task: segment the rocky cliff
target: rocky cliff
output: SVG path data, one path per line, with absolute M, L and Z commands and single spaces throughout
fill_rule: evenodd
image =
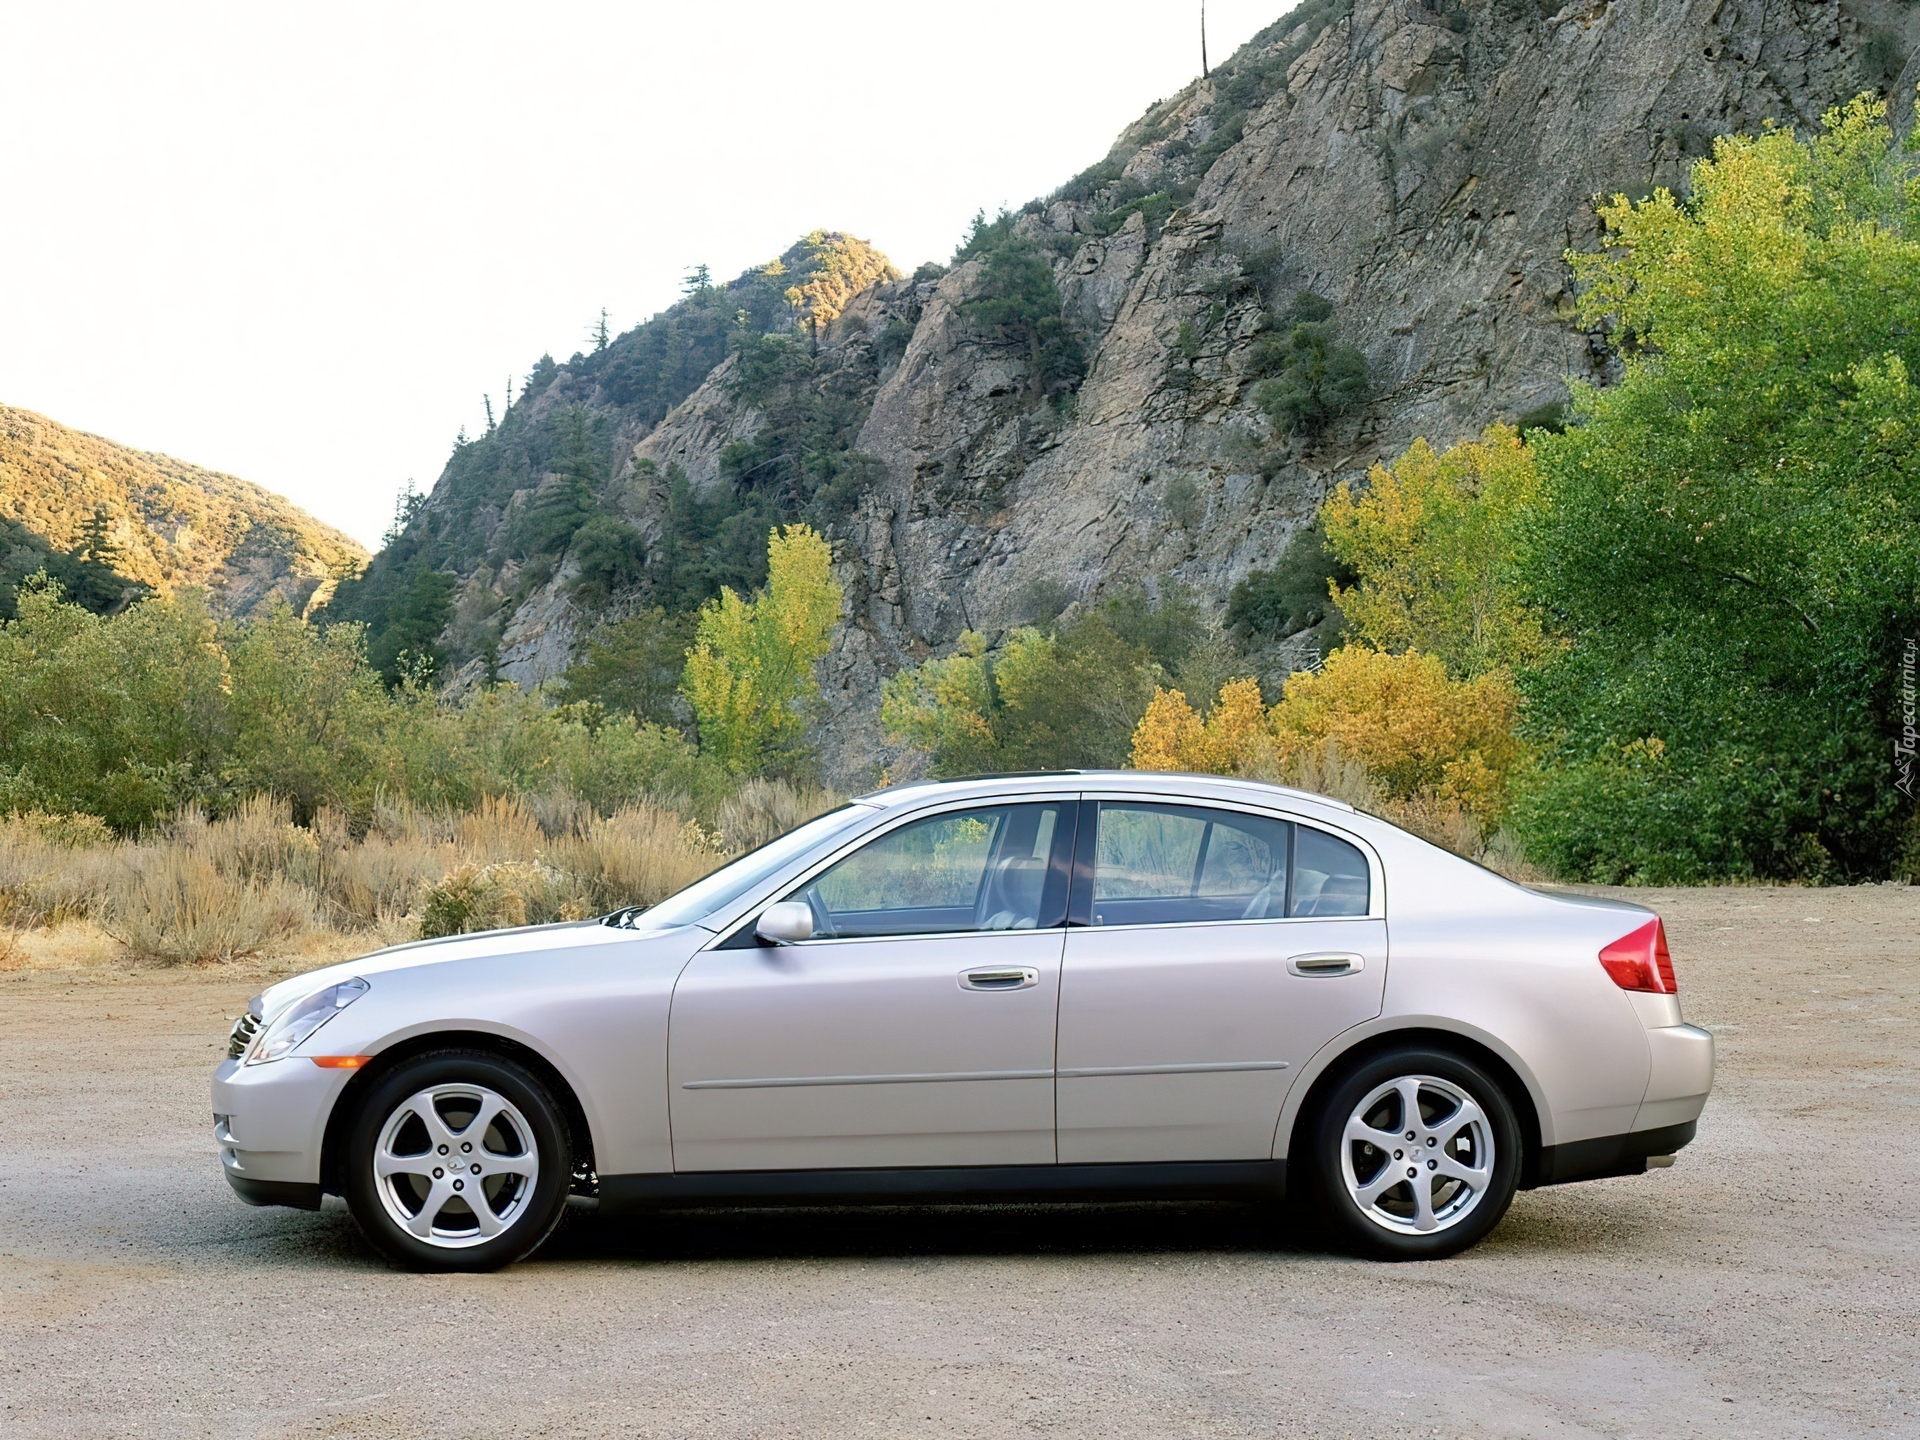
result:
M 247 481 L 79 432 L 28 411 L 0 405 L 0 520 L 8 520 L 55 552 L 75 552 L 92 526 L 114 572 L 136 587 L 163 593 L 187 586 L 207 588 L 226 613 L 242 617 L 277 595 L 301 613 L 325 603 L 337 578 L 358 568 L 368 557 L 357 541 L 317 521 L 283 498 Z M 32 570 L 31 555 L 13 570 Z
M 563 553 L 533 585 L 511 559 L 458 564 L 426 543 L 470 498 L 452 466 L 417 519 L 416 552 L 483 584 L 499 612 L 487 666 L 527 684 L 554 677 L 598 618 L 648 603 L 676 536 L 676 505 L 764 490 L 760 466 L 789 477 L 767 513 L 811 515 L 831 529 L 847 596 L 846 621 L 821 674 L 831 713 L 821 744 L 829 777 L 857 785 L 889 757 L 876 723 L 880 682 L 897 668 L 949 648 L 965 628 L 995 636 L 1031 616 L 1129 584 L 1179 579 L 1216 604 L 1247 570 L 1271 564 L 1331 486 L 1423 434 L 1440 445 L 1563 399 L 1573 378 L 1606 381 L 1613 359 L 1602 338 L 1575 325 L 1565 250 L 1596 245 L 1595 197 L 1684 186 L 1688 165 L 1720 135 L 1773 122 L 1810 127 L 1826 107 L 1865 88 L 1890 87 L 1920 40 L 1920 10 L 1877 0 L 1309 0 L 1204 79 L 1147 110 L 1101 163 L 1010 219 L 1000 238 L 1046 258 L 1082 367 L 1065 381 L 1044 373 L 1037 341 L 980 304 L 996 282 L 988 252 L 902 279 L 862 249 L 858 284 L 743 329 L 804 336 L 804 364 L 773 386 L 749 378 L 739 346 L 661 413 L 645 412 L 610 389 L 605 360 L 586 356 L 536 375 L 514 410 L 529 427 L 566 412 L 599 425 L 594 501 L 632 530 L 636 558 L 623 583 L 584 602 L 578 560 Z M 1275 337 L 1302 315 L 1365 358 L 1364 394 L 1305 423 L 1282 423 L 1259 387 L 1276 373 Z M 777 410 L 797 389 L 840 418 L 830 444 Z M 535 503 L 558 473 L 532 459 L 497 514 Z M 837 488 L 815 492 L 797 476 L 830 451 Z

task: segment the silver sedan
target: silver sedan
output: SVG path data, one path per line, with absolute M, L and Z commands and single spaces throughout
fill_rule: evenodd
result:
M 216 1137 L 228 1181 L 244 1201 L 318 1208 L 325 1193 L 342 1195 L 373 1244 L 399 1264 L 434 1269 L 490 1269 L 526 1256 L 553 1231 L 571 1200 L 611 1213 L 677 1205 L 1162 1195 L 1309 1196 L 1350 1244 L 1379 1257 L 1436 1258 L 1468 1247 L 1496 1226 L 1518 1189 L 1665 1166 L 1692 1137 L 1714 1074 L 1712 1037 L 1683 1021 L 1661 921 L 1641 907 L 1522 888 L 1337 801 L 1268 785 L 1198 776 L 1090 771 L 913 785 L 858 799 L 733 862 L 660 904 L 590 921 L 417 942 L 283 982 L 252 1001 L 212 1082 Z

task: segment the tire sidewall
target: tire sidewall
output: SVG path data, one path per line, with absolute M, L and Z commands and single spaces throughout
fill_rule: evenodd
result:
M 346 1153 L 345 1197 L 356 1221 L 372 1243 L 391 1261 L 411 1269 L 479 1271 L 494 1270 L 528 1256 L 551 1234 L 563 1215 L 571 1183 L 572 1156 L 568 1130 L 558 1105 L 540 1080 L 514 1061 L 478 1052 L 442 1051 L 415 1057 L 378 1079 L 362 1102 L 350 1128 Z M 416 1093 L 437 1086 L 464 1083 L 484 1086 L 504 1096 L 519 1110 L 531 1130 L 541 1166 L 530 1202 L 500 1235 L 470 1248 L 444 1248 L 422 1242 L 393 1221 L 379 1193 L 372 1162 L 379 1134 L 394 1109 Z
M 1387 1051 L 1357 1063 L 1328 1093 L 1313 1130 L 1314 1186 L 1323 1214 L 1350 1244 L 1367 1254 L 1382 1258 L 1413 1260 L 1442 1258 L 1465 1250 L 1482 1239 L 1502 1220 L 1518 1188 L 1523 1141 L 1516 1115 L 1505 1091 L 1483 1069 L 1450 1052 L 1424 1047 L 1404 1047 Z M 1409 1075 L 1429 1075 L 1452 1082 L 1467 1092 L 1486 1115 L 1496 1153 L 1493 1177 L 1486 1192 L 1470 1214 L 1456 1225 L 1424 1235 L 1388 1231 L 1367 1217 L 1346 1188 L 1341 1153 L 1347 1118 L 1372 1089 L 1390 1080 Z

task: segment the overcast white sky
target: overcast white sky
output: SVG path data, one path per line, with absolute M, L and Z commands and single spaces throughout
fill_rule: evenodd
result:
M 976 0 L 959 7 L 853 0 L 817 5 L 724 0 L 695 4 L 374 4 L 6 3 L 0 5 L 5 218 L 0 224 L 0 399 L 117 441 L 249 477 L 374 545 L 405 482 L 432 485 L 458 428 L 481 429 L 483 392 L 499 397 L 545 350 L 562 359 L 581 347 L 602 305 L 623 330 L 673 301 L 685 268 L 699 261 L 728 278 L 819 225 L 868 237 L 904 269 L 948 255 L 974 209 L 1021 204 L 1102 157 L 1120 128 L 1198 73 L 1197 0 Z M 1218 62 L 1293 0 L 1211 0 L 1208 48 Z

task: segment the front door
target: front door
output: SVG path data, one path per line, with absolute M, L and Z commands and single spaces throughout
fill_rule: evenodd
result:
M 674 1163 L 677 1171 L 1051 1164 L 1054 1153 L 1053 1048 L 1075 803 L 1065 798 L 969 805 L 906 821 L 797 886 L 787 899 L 804 899 L 815 911 L 814 938 L 781 947 L 752 943 L 750 921 L 739 938 L 695 956 L 676 984 L 670 1017 L 669 1076 Z
M 1071 929 L 1065 945 L 1058 1036 L 1058 1147 L 1060 1163 L 1264 1159 L 1272 1155 L 1279 1112 L 1293 1076 L 1328 1038 L 1380 1013 L 1387 955 L 1385 921 L 1377 916 L 1368 860 L 1354 844 L 1314 827 L 1232 810 L 1115 799 L 1083 806 Z

